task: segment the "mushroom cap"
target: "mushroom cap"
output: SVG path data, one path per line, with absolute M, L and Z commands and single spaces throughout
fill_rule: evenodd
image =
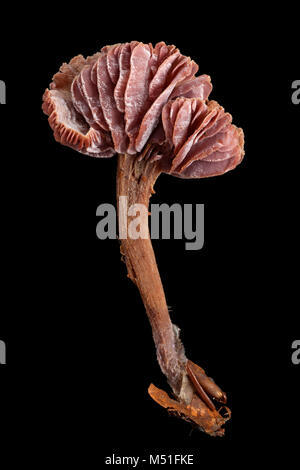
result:
M 163 109 L 162 119 L 166 140 L 170 146 L 169 159 L 165 158 L 162 162 L 167 173 L 184 178 L 200 178 L 222 174 L 236 167 L 241 161 L 244 155 L 244 136 L 243 131 L 232 124 L 232 116 L 228 113 L 215 101 L 205 101 L 198 98 L 179 98 L 168 102 Z
M 162 42 L 155 45 L 133 41 L 129 43 L 106 46 L 99 52 L 85 59 L 81 54 L 73 58 L 68 64 L 64 63 L 43 96 L 43 112 L 49 116 L 49 123 L 54 132 L 54 136 L 57 141 L 87 155 L 98 157 L 110 157 L 117 153 L 127 153 L 136 158 L 147 158 L 160 161 L 161 170 L 172 175 L 187 178 L 199 178 L 221 174 L 235 167 L 243 159 L 243 131 L 231 124 L 232 116 L 214 101 L 207 101 L 212 88 L 211 81 L 208 75 L 195 76 L 198 70 L 198 65 L 188 57 L 184 56 L 174 45 L 169 46 Z

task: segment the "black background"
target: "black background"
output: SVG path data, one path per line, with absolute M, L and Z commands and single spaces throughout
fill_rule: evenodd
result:
M 294 462 L 299 431 L 299 369 L 291 361 L 291 343 L 298 338 L 296 297 L 297 281 L 291 271 L 297 263 L 297 174 L 299 119 L 300 106 L 292 105 L 290 84 L 299 77 L 295 36 L 296 22 L 292 14 L 247 10 L 230 12 L 196 10 L 181 12 L 171 8 L 163 13 L 159 7 L 144 8 L 140 7 L 96 6 L 74 11 L 48 7 L 47 11 L 35 9 L 18 10 L 18 26 L 11 15 L 9 39 L 1 32 L 2 57 L 1 78 L 7 85 L 7 104 L 0 107 L 1 127 L 3 271 L 3 306 L 0 319 L 0 338 L 7 343 L 7 365 L 0 368 L 2 449 L 7 451 L 11 463 L 21 455 L 44 464 L 79 462 L 87 468 L 104 463 L 105 457 L 114 454 L 146 458 L 152 453 L 194 453 L 196 464 L 217 466 L 225 462 L 239 465 L 245 462 L 266 463 L 275 456 Z M 96 236 L 96 207 L 102 203 L 115 203 L 116 158 L 99 160 L 84 156 L 56 143 L 41 109 L 41 96 L 61 64 L 78 54 L 90 55 L 105 45 L 135 40 L 155 43 L 162 40 L 175 45 L 199 64 L 199 73 L 210 74 L 214 88 L 211 96 L 233 115 L 234 123 L 244 129 L 246 154 L 243 163 L 233 171 L 221 177 L 192 181 L 162 175 L 157 182 L 151 203 L 205 203 L 205 245 L 200 251 L 186 251 L 182 240 L 160 240 L 153 243 L 173 322 L 181 328 L 187 356 L 204 368 L 227 393 L 233 414 L 224 438 L 213 438 L 192 430 L 187 423 L 171 417 L 150 399 L 146 391 L 151 382 L 167 391 L 167 385 L 157 363 L 149 325 L 136 287 L 127 279 L 125 265 L 120 260 L 118 240 L 99 241 Z

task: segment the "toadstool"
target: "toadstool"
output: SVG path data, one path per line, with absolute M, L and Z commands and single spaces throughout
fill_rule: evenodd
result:
M 129 43 L 106 46 L 91 57 L 76 56 L 68 64 L 64 63 L 43 96 L 43 112 L 49 116 L 49 122 L 57 141 L 87 155 L 95 157 L 110 157 L 118 153 L 117 182 L 117 202 L 122 195 L 128 197 L 128 205 L 143 204 L 148 208 L 155 181 L 161 172 L 183 178 L 199 178 L 220 175 L 234 168 L 242 161 L 244 141 L 243 131 L 232 124 L 232 118 L 217 102 L 208 100 L 212 87 L 210 77 L 206 75 L 196 76 L 198 65 L 188 57 L 184 56 L 174 45 L 168 46 L 163 41 L 154 45 L 133 41 Z M 143 232 L 149 235 L 144 238 L 124 238 L 120 240 L 120 249 L 126 263 L 129 278 L 138 286 L 151 326 L 159 365 L 173 392 L 174 398 L 151 384 L 148 391 L 154 400 L 169 411 L 196 425 L 200 429 L 214 436 L 223 436 L 224 424 L 231 414 L 226 405 L 226 395 L 202 369 L 187 358 L 179 335 L 179 328 L 172 324 L 148 229 L 148 221 L 144 220 Z M 223 412 L 214 405 L 216 401 L 222 403 Z M 132 217 L 128 216 L 125 223 L 127 227 Z

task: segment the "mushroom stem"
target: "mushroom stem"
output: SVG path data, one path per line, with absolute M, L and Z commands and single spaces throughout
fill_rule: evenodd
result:
M 145 226 L 140 228 L 140 232 L 146 234 L 147 238 L 141 238 L 133 239 L 129 237 L 121 239 L 121 252 L 125 259 L 129 277 L 137 286 L 140 292 L 151 326 L 159 364 L 175 394 L 179 394 L 186 361 L 184 351 L 174 327 L 171 322 L 165 296 L 150 237 L 148 223 L 148 217 L 142 219 Z M 119 230 L 122 224 L 127 223 L 124 231 L 128 233 L 128 225 L 134 220 L 132 216 L 126 216 L 122 218 L 122 210 L 120 206 L 120 196 L 126 196 L 128 208 L 135 204 L 141 204 L 145 207 L 148 215 L 149 200 L 153 192 L 153 186 L 160 172 L 157 162 L 152 163 L 143 159 L 139 160 L 127 154 L 119 155 L 117 177 L 117 195 L 119 219 Z
M 149 200 L 153 192 L 153 185 L 161 172 L 158 161 L 147 160 L 142 154 L 139 158 L 124 154 L 118 156 L 117 185 L 117 197 L 119 221 L 119 230 L 121 245 L 120 249 L 126 263 L 129 278 L 136 284 L 140 292 L 152 329 L 153 338 L 155 343 L 158 362 L 174 393 L 176 400 L 170 399 L 166 393 L 151 385 L 148 390 L 151 397 L 170 412 L 196 425 L 202 430 L 213 436 L 222 436 L 224 432 L 223 426 L 231 414 L 225 406 L 226 416 L 222 416 L 212 403 L 211 399 L 226 403 L 226 396 L 211 378 L 206 376 L 204 370 L 186 358 L 183 346 L 179 338 L 179 329 L 171 322 L 164 292 L 150 237 L 148 223 L 148 214 Z M 140 225 L 139 230 L 141 237 L 131 238 L 130 233 L 130 226 L 135 216 L 144 209 L 144 217 L 139 216 Z M 126 201 L 126 208 L 122 207 L 121 200 L 122 196 Z M 135 204 L 144 205 L 134 207 Z

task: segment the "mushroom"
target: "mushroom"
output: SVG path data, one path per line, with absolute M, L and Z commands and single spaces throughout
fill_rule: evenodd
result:
M 148 208 L 155 181 L 162 172 L 182 178 L 199 178 L 220 175 L 236 167 L 243 158 L 244 132 L 232 124 L 232 118 L 217 102 L 207 100 L 212 88 L 210 77 L 206 75 L 196 76 L 198 65 L 174 46 L 169 46 L 162 42 L 155 45 L 133 41 L 129 43 L 106 46 L 93 56 L 85 58 L 80 55 L 63 64 L 43 96 L 43 110 L 49 117 L 49 122 L 57 141 L 87 155 L 97 157 L 110 157 L 118 153 L 117 182 L 117 200 L 126 195 L 128 206 L 141 203 Z M 173 392 L 174 398 L 151 384 L 148 391 L 152 398 L 171 413 L 181 417 L 212 436 L 224 435 L 224 424 L 230 416 L 230 411 L 225 405 L 227 396 L 202 369 L 187 358 L 179 334 L 179 328 L 172 324 L 148 229 L 147 217 L 141 224 L 140 231 L 148 235 L 143 238 L 120 238 L 120 250 L 125 260 L 129 278 L 138 286 L 151 326 L 159 365 Z M 130 215 L 119 221 L 119 230 L 127 230 L 132 219 Z M 215 402 L 221 402 L 221 408 L 217 409 Z M 123 214 L 120 206 L 118 213 Z

